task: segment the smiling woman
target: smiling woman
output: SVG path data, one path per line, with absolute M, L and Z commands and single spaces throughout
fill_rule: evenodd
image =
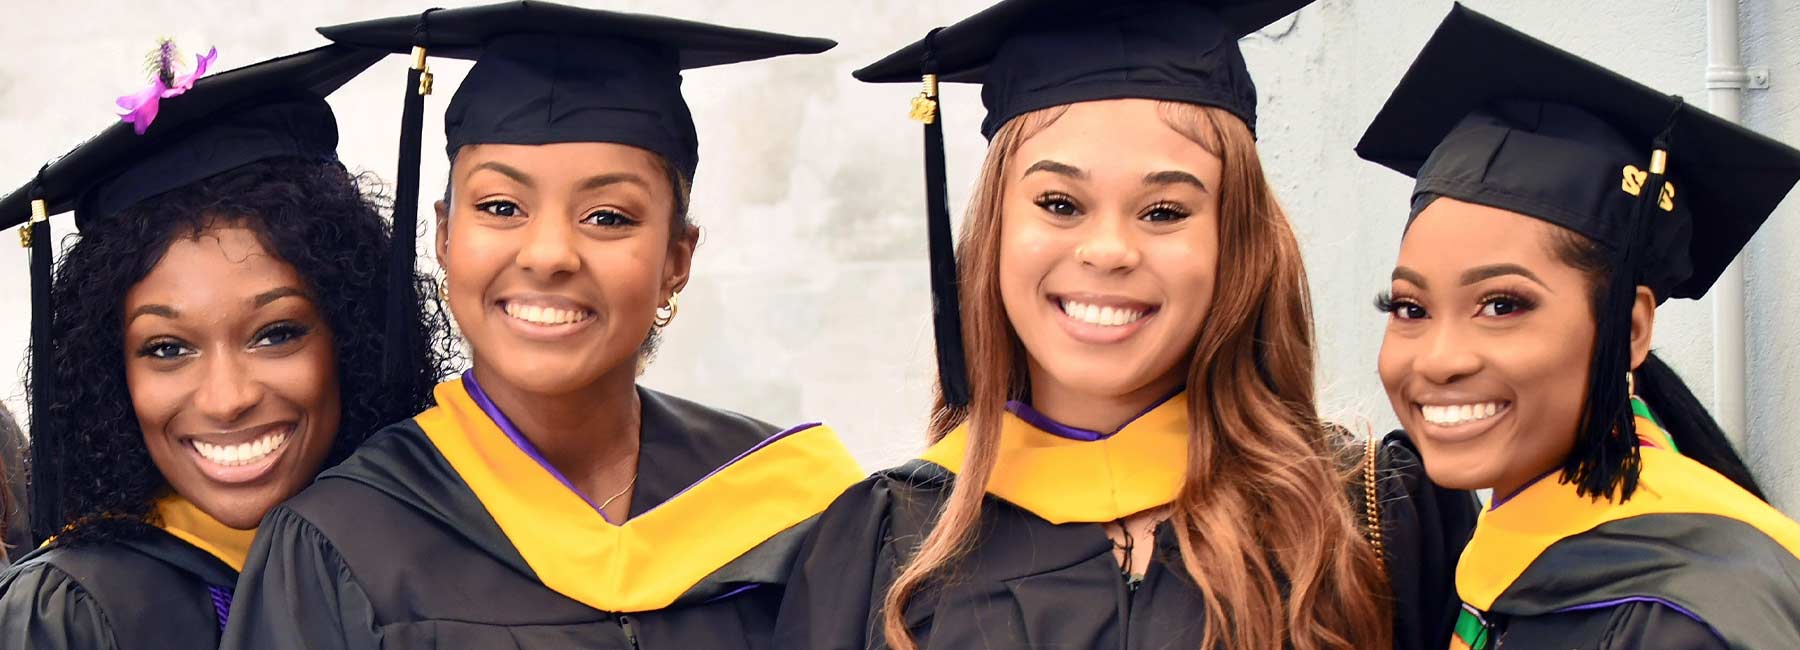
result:
M 51 336 L 34 342 L 34 363 L 44 364 L 57 390 L 34 402 L 33 501 L 48 506 L 47 543 L 0 576 L 0 646 L 52 649 L 133 647 L 147 638 L 171 647 L 216 648 L 252 536 L 266 513 L 351 452 L 377 425 L 422 407 L 449 359 L 444 319 L 420 303 L 404 310 L 411 348 L 398 349 L 375 324 L 392 296 L 384 274 L 389 237 L 373 196 L 335 159 L 336 122 L 322 96 L 370 65 L 378 55 L 332 46 L 202 78 L 180 97 L 164 98 L 155 125 L 116 125 L 45 169 L 33 186 L 0 201 L 0 214 L 12 214 L 33 193 L 45 196 L 46 210 L 74 208 L 81 235 L 63 258 L 50 292 Z M 389 354 L 401 357 L 411 372 L 390 382 L 379 366 Z
M 1691 390 L 1650 351 L 1657 306 L 1667 298 L 1701 298 L 1800 178 L 1800 150 L 1769 140 L 1459 6 L 1445 19 L 1364 136 L 1358 153 L 1416 178 L 1407 225 L 1388 291 L 1377 302 L 1391 316 L 1379 357 L 1379 371 L 1397 417 L 1417 441 L 1431 480 L 1446 487 L 1493 490 L 1494 498 L 1456 567 L 1456 586 L 1463 608 L 1451 648 L 1462 650 L 1545 648 L 1739 650 L 1800 647 L 1800 526 L 1763 501 L 1756 481 Z
M 273 513 L 240 584 L 250 599 L 226 632 L 227 648 L 589 648 L 622 650 L 771 649 L 770 629 L 798 543 L 826 504 L 863 474 L 830 429 L 813 423 L 785 429 L 636 385 L 659 331 L 678 315 L 677 296 L 688 281 L 699 233 L 687 216 L 688 185 L 699 164 L 696 129 L 680 90 L 682 69 L 823 51 L 831 41 L 536 2 L 511 2 L 356 23 L 321 30 L 340 42 L 405 51 L 414 45 L 478 59 L 445 110 L 449 187 L 436 207 L 438 260 L 445 270 L 447 301 L 472 354 L 472 370 L 437 387 L 438 407 L 384 428 L 349 460 Z
M 1254 134 L 1257 97 L 1236 40 L 1306 5 L 1306 1 L 1085 3 L 1008 0 L 931 35 L 856 73 L 865 82 L 926 82 L 926 108 L 939 78 L 982 83 L 988 149 L 953 264 L 946 247 L 934 247 L 933 272 L 955 269 L 954 282 L 934 282 L 940 354 L 939 399 L 923 457 L 854 486 L 828 510 L 799 563 L 776 630 L 780 647 L 819 650 L 1009 647 L 1363 650 L 1374 648 L 1442 649 L 1455 616 L 1447 562 L 1459 549 L 1474 507 L 1469 494 L 1431 488 L 1404 440 L 1377 441 L 1345 454 L 1345 440 L 1319 419 L 1314 405 L 1313 340 L 1306 275 L 1292 228 L 1265 177 Z M 1343 460 L 1362 460 L 1353 509 Z M 948 214 L 940 212 L 929 227 L 948 231 Z

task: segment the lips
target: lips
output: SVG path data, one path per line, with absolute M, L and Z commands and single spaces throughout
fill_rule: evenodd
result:
M 501 302 L 502 311 L 509 317 L 536 325 L 551 326 L 572 324 L 591 319 L 595 316 L 592 310 L 579 307 L 511 300 Z
M 218 483 L 236 484 L 254 482 L 268 475 L 288 449 L 297 429 L 293 423 L 278 423 L 236 431 L 196 435 L 186 439 L 184 446 L 192 452 L 202 473 Z
M 511 330 L 524 338 L 547 341 L 559 340 L 583 330 L 596 321 L 598 312 L 588 306 L 559 296 L 547 295 L 508 296 L 496 302 L 495 306 L 501 318 Z
M 1150 310 L 1133 306 L 1104 306 L 1065 298 L 1060 304 L 1065 314 L 1071 318 L 1084 323 L 1104 327 L 1118 327 L 1132 323 L 1144 317 Z
M 1056 319 L 1066 333 L 1079 342 L 1091 344 L 1115 344 L 1129 339 L 1158 313 L 1160 306 L 1142 301 L 1116 296 L 1089 294 L 1046 295 L 1049 306 L 1057 311 Z
M 1445 442 L 1457 442 L 1472 439 L 1487 431 L 1503 416 L 1510 412 L 1511 402 L 1503 400 L 1435 400 L 1436 404 L 1414 403 L 1415 413 L 1423 424 L 1421 434 Z

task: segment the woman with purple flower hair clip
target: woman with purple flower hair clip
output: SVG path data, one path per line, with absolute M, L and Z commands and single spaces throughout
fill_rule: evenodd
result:
M 120 99 L 121 121 L 44 168 L 32 182 L 0 200 L 0 228 L 25 222 L 34 243 L 30 480 L 33 550 L 0 575 L 0 649 L 216 648 L 231 613 L 238 575 L 262 517 L 356 448 L 374 427 L 429 405 L 431 388 L 452 357 L 446 324 L 425 286 L 396 291 L 388 276 L 389 233 L 374 195 L 336 159 L 337 123 L 323 97 L 370 66 L 381 54 L 333 45 L 202 78 L 218 54 L 211 50 L 180 75 L 173 46 L 164 41 L 152 55 L 152 85 Z M 48 215 L 74 209 L 79 234 L 50 275 Z M 383 372 L 387 359 L 408 370 L 398 375 Z M 388 312 L 397 295 L 420 297 Z M 400 313 L 396 327 L 384 328 L 387 313 Z

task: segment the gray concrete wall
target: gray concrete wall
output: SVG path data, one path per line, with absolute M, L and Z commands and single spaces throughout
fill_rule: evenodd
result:
M 706 230 L 690 289 L 647 384 L 779 422 L 822 420 L 836 425 L 870 467 L 894 462 L 919 448 L 932 375 L 917 128 L 904 117 L 912 86 L 876 87 L 853 82 L 848 72 L 890 49 L 985 6 L 985 0 L 731 0 L 702 3 L 621 0 L 593 5 L 836 38 L 844 44 L 825 55 L 689 73 L 686 88 L 703 139 L 694 213 Z M 1321 385 L 1327 413 L 1381 430 L 1394 425 L 1373 366 L 1385 319 L 1368 306 L 1394 261 L 1409 181 L 1355 158 L 1350 147 L 1450 4 L 1445 0 L 1322 0 L 1245 41 L 1244 49 L 1262 90 L 1261 147 L 1271 177 L 1299 229 L 1311 273 L 1320 337 Z M 233 67 L 323 43 L 311 26 L 421 10 L 423 3 L 388 0 L 253 3 L 212 0 L 46 3 L 11 1 L 0 24 L 0 177 L 8 188 L 112 119 L 112 99 L 144 84 L 141 61 L 156 36 L 175 36 L 188 50 L 219 46 L 222 66 Z M 1800 353 L 1789 342 L 1799 330 L 1800 200 L 1790 198 L 1748 250 L 1749 412 L 1746 454 L 1779 506 L 1800 512 L 1800 440 L 1786 423 L 1800 405 L 1789 389 L 1800 379 Z M 1471 7 L 1704 107 L 1705 3 L 1694 0 L 1472 0 Z M 1751 92 L 1744 102 L 1746 123 L 1783 141 L 1800 144 L 1800 0 L 1741 0 L 1745 60 L 1773 70 L 1773 89 Z M 403 62 L 397 55 L 336 95 L 347 163 L 392 179 Z M 1662 351 L 1707 401 L 1713 397 L 1710 301 L 1670 303 L 1661 310 L 1657 338 Z M 0 288 L 0 398 L 22 411 L 18 373 L 27 331 L 26 257 L 7 234 L 0 244 L 0 269 L 16 270 Z M 946 90 L 952 208 L 960 212 L 986 144 L 975 131 L 981 108 L 972 88 Z M 441 110 L 467 65 L 440 59 L 426 123 L 426 195 L 443 176 Z

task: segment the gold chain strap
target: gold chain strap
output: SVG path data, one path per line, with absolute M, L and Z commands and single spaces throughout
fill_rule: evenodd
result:
M 1385 571 L 1385 558 L 1377 486 L 1377 462 L 1379 443 L 1372 432 L 1367 438 L 1363 464 L 1363 472 L 1365 495 L 1365 523 L 1367 527 L 1366 533 L 1379 564 Z

